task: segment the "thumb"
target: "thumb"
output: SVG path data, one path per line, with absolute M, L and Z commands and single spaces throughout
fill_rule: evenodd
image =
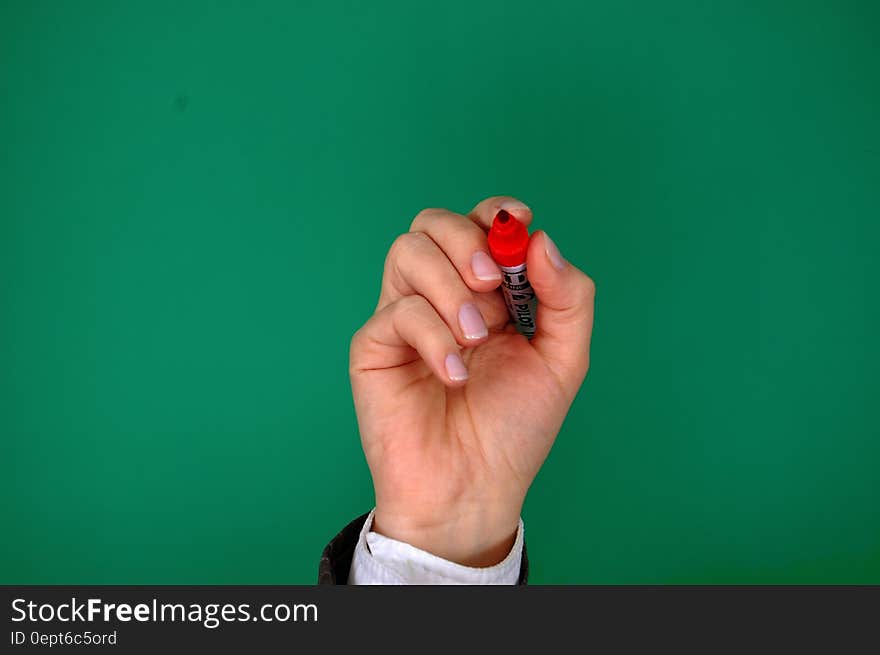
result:
M 595 284 L 591 278 L 563 258 L 555 244 L 545 232 L 537 231 L 531 237 L 527 254 L 527 268 L 529 280 L 538 299 L 536 334 L 531 342 L 566 389 L 572 396 L 576 393 L 586 374 L 589 364 L 589 353 L 594 311 Z

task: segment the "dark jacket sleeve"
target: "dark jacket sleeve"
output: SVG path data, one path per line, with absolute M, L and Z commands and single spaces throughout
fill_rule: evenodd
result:
M 370 513 L 366 513 L 353 520 L 340 531 L 327 545 L 323 550 L 319 566 L 318 584 L 334 584 L 343 585 L 347 584 L 352 560 L 362 527 Z M 529 568 L 526 547 L 524 542 L 518 586 L 527 584 Z

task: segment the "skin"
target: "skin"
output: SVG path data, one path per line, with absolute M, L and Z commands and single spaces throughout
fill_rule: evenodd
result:
M 497 564 L 510 553 L 527 491 L 550 450 L 572 402 L 588 370 L 595 287 L 592 279 L 563 258 L 545 232 L 533 232 L 526 260 L 530 281 L 538 298 L 537 333 L 531 341 L 518 334 L 510 322 L 499 288 L 501 279 L 477 279 L 472 264 L 474 252 L 489 253 L 486 234 L 497 211 L 503 208 L 527 226 L 532 222 L 531 209 L 513 198 L 498 196 L 481 201 L 467 216 L 436 208 L 419 212 L 407 233 L 395 240 L 386 258 L 380 296 L 375 312 L 353 336 L 350 349 L 350 377 L 363 447 L 374 483 L 377 506 L 372 530 L 463 565 L 481 567 Z M 468 339 L 459 322 L 460 308 L 474 302 L 488 330 L 486 335 Z M 467 379 L 451 379 L 446 357 L 458 354 L 467 369 Z M 485 278 L 494 272 L 483 267 L 477 271 Z M 453 366 L 454 378 L 464 372 Z M 478 333 L 470 320 L 469 334 Z

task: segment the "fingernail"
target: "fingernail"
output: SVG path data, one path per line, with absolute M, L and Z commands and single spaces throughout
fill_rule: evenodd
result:
M 507 199 L 501 203 L 498 207 L 499 210 L 503 209 L 513 214 L 518 217 L 522 216 L 525 213 L 531 211 L 529 207 L 520 201 L 513 199 Z
M 459 324 L 466 340 L 473 340 L 481 339 L 488 336 L 488 329 L 479 310 L 475 304 L 471 303 L 465 303 L 460 309 L 458 316 Z
M 555 244 L 546 232 L 544 233 L 545 241 L 545 251 L 548 258 L 555 268 L 560 271 L 564 269 L 566 265 L 566 261 L 563 257 Z
M 476 251 L 472 256 L 471 263 L 471 267 L 474 275 L 477 279 L 486 281 L 493 280 L 501 280 L 501 271 L 497 265 L 488 254 L 482 251 Z
M 460 381 L 468 378 L 468 373 L 462 359 L 458 353 L 451 353 L 447 355 L 445 362 L 445 367 L 449 378 L 453 381 Z

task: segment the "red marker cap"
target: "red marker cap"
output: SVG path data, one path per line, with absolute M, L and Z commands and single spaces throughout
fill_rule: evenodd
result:
M 525 263 L 529 240 L 528 232 L 525 226 L 505 210 L 501 210 L 496 214 L 488 235 L 488 243 L 491 254 L 496 263 L 501 266 L 510 267 L 518 266 Z

